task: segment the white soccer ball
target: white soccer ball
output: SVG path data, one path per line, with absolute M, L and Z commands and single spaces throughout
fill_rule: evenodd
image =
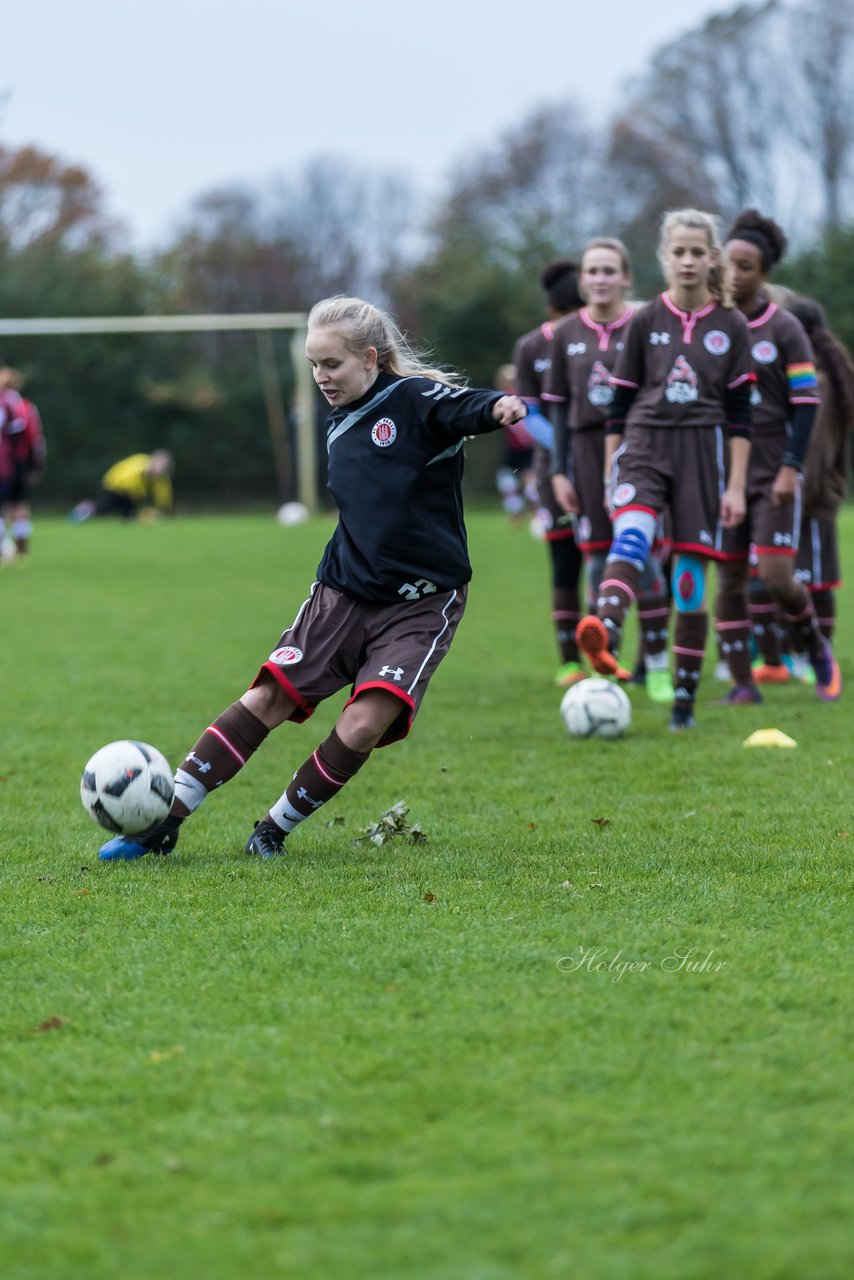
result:
M 631 703 L 623 689 L 617 684 L 603 678 L 593 677 L 578 682 L 570 687 L 562 698 L 560 712 L 564 725 L 571 736 L 581 738 L 618 738 L 624 735 L 631 723 Z
M 132 740 L 120 740 L 104 746 L 93 755 L 84 768 L 80 788 L 82 804 L 93 820 L 112 833 L 130 835 L 140 833 L 166 817 L 170 810 L 174 793 L 173 771 L 164 756 L 155 748 L 145 743 Z
M 304 523 L 308 520 L 310 514 L 308 509 L 302 502 L 287 502 L 278 509 L 276 517 L 281 526 L 290 527 Z

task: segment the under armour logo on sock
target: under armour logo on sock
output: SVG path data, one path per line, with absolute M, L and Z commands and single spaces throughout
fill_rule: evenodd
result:
M 203 762 L 191 751 L 185 758 L 186 761 L 193 762 L 197 767 L 200 773 L 205 774 L 211 770 L 212 766 L 209 762 Z
M 322 801 L 314 801 L 304 787 L 300 787 L 297 792 L 297 798 L 305 801 L 313 810 L 321 807 L 324 802 Z

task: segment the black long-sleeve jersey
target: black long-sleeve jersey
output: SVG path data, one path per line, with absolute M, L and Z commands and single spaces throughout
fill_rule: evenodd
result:
M 502 392 L 455 388 L 420 376 L 399 378 L 382 372 L 364 397 L 332 411 L 327 421 L 328 485 L 339 510 L 339 522 L 319 564 L 317 580 L 363 602 L 381 604 L 411 600 L 462 585 L 471 578 L 462 500 L 463 438 L 499 428 L 490 411 Z

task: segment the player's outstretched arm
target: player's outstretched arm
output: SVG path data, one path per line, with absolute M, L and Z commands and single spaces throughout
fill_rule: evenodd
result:
M 520 397 L 513 395 L 507 395 L 500 398 L 492 405 L 492 415 L 496 422 L 503 426 L 508 426 L 520 421 L 527 415 L 527 408 L 524 402 Z

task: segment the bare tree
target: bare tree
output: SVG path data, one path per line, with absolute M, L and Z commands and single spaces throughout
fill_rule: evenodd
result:
M 429 229 L 436 246 L 454 237 L 467 236 L 480 244 L 485 255 L 506 268 L 559 248 L 565 252 L 601 230 L 601 208 L 606 179 L 603 169 L 604 155 L 601 134 L 591 126 L 581 108 L 569 99 L 543 106 L 501 137 L 493 148 L 457 167 L 452 174 L 448 192 Z
M 804 86 L 808 90 L 800 95 L 801 110 L 798 115 L 799 132 L 804 144 L 815 151 L 823 186 L 825 231 L 837 230 L 843 222 L 843 197 L 850 178 L 854 148 L 854 8 L 849 0 L 809 0 L 793 11 L 792 18 L 796 49 L 800 50 Z
M 763 51 L 771 45 L 773 26 L 781 13 L 780 0 L 769 0 L 761 5 L 742 5 L 726 15 L 714 15 L 700 28 L 663 47 L 654 56 L 649 70 L 635 83 L 627 105 L 615 121 L 612 156 L 621 164 L 643 174 L 633 216 L 629 207 L 621 210 L 628 223 L 643 217 L 643 206 L 663 189 L 692 203 L 705 204 L 728 214 L 752 201 L 768 207 L 776 205 L 776 171 L 772 159 L 782 99 L 777 77 L 769 74 Z

